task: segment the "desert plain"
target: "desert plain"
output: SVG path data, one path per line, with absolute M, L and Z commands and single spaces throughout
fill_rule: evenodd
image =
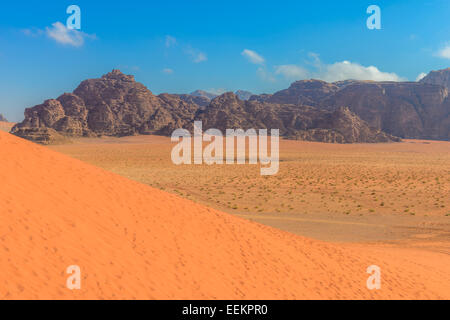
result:
M 334 144 L 288 140 L 280 140 L 280 158 L 279 173 L 271 176 L 262 176 L 258 165 L 205 165 L 173 165 L 170 155 L 174 144 L 167 137 L 153 136 L 134 136 L 119 138 L 110 137 L 75 139 L 72 144 L 49 146 L 54 150 L 134 180 L 228 213 L 294 233 L 326 241 L 353 242 L 374 242 L 381 241 L 396 244 L 402 240 L 418 245 L 437 246 L 449 255 L 450 249 L 450 141 L 405 140 L 400 143 L 360 144 Z

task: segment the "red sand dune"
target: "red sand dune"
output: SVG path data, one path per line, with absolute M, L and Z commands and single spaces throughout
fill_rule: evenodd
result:
M 424 251 L 326 243 L 297 236 L 223 213 L 127 179 L 52 151 L 0 131 L 0 298 L 5 299 L 224 299 L 362 299 L 397 298 L 450 298 L 449 255 Z M 382 289 L 374 291 L 366 289 L 366 267 L 374 264 L 380 266 L 382 274 Z M 76 264 L 82 268 L 82 286 L 80 290 L 66 289 L 66 267 Z

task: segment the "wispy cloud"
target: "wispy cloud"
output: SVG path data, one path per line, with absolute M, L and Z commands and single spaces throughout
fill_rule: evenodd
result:
M 321 61 L 319 55 L 315 53 L 309 53 L 308 55 L 310 60 L 305 63 L 310 67 L 308 68 L 294 64 L 275 66 L 275 75 L 279 75 L 288 80 L 301 80 L 309 78 L 313 78 L 331 82 L 350 79 L 355 80 L 391 81 L 404 81 L 408 79 L 401 77 L 394 73 L 384 72 L 374 66 L 364 66 L 358 63 L 352 62 L 345 60 L 340 62 L 336 62 L 332 64 L 326 64 Z
M 44 34 L 44 31 L 40 29 L 36 28 L 31 28 L 27 29 L 23 29 L 21 30 L 23 34 L 25 34 L 27 36 L 36 37 L 40 36 Z
M 447 43 L 445 47 L 438 51 L 436 55 L 441 58 L 448 59 L 450 59 L 450 43 Z
M 297 80 L 304 79 L 308 77 L 309 73 L 306 69 L 300 66 L 294 65 L 281 65 L 275 67 L 275 74 L 280 75 L 282 75 L 287 79 L 293 80 Z
M 289 80 L 301 80 L 309 78 L 313 78 L 331 82 L 350 79 L 355 80 L 391 81 L 403 81 L 407 79 L 401 77 L 394 73 L 383 72 L 374 66 L 364 66 L 358 63 L 352 62 L 345 60 L 340 62 L 336 62 L 332 64 L 326 64 L 321 61 L 319 54 L 310 52 L 308 55 L 309 59 L 305 62 L 308 68 L 295 64 L 291 64 L 275 66 L 275 75 L 280 75 Z
M 166 48 L 173 48 L 179 45 L 180 45 L 182 49 L 181 49 L 184 54 L 190 57 L 191 61 L 195 63 L 200 63 L 208 60 L 207 54 L 203 52 L 198 49 L 194 48 L 189 44 L 187 44 L 182 41 L 180 41 L 174 37 L 170 35 L 166 35 L 164 44 Z
M 258 67 L 257 72 L 257 74 L 260 78 L 261 79 L 268 82 L 276 82 L 276 78 L 275 78 L 270 71 L 269 73 L 265 67 Z
M 81 47 L 84 43 L 86 39 L 96 39 L 96 36 L 84 33 L 75 29 L 68 29 L 63 23 L 59 22 L 54 22 L 50 27 L 46 27 L 45 30 L 37 29 L 38 28 L 23 29 L 22 31 L 26 36 L 36 37 L 44 35 L 44 34 L 50 38 L 58 43 L 65 45 L 77 47 Z
M 177 41 L 175 37 L 168 35 L 166 35 L 165 41 L 165 45 L 168 49 L 169 48 L 176 45 L 177 43 Z
M 417 82 L 423 79 L 427 74 L 422 72 L 423 73 L 421 73 L 417 76 L 416 81 Z
M 249 60 L 247 61 L 249 61 L 254 64 L 264 64 L 265 60 L 263 57 L 256 52 L 248 49 L 244 49 L 241 54 Z
M 60 22 L 54 22 L 51 27 L 46 27 L 45 32 L 48 37 L 61 44 L 70 46 L 79 47 L 83 45 L 86 38 L 92 39 L 96 39 L 96 35 L 90 35 L 80 31 L 73 29 L 68 29 L 65 25 Z
M 161 71 L 164 73 L 169 75 L 174 73 L 174 70 L 170 68 L 165 68 Z
M 359 64 L 348 61 L 344 61 L 338 62 L 329 65 L 325 65 L 323 69 L 316 77 L 320 79 L 326 81 L 331 82 L 350 79 L 355 80 L 362 80 L 385 81 L 405 81 L 405 78 L 401 77 L 394 73 L 382 72 L 378 68 L 374 66 L 370 66 L 366 67 Z
M 207 55 L 197 49 L 191 48 L 193 47 L 188 46 L 185 50 L 186 54 L 188 54 L 191 58 L 194 63 L 199 63 L 207 60 Z

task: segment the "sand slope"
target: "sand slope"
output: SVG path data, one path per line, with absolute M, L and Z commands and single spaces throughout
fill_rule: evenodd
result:
M 81 298 L 104 299 L 114 298 L 163 299 L 233 299 L 237 298 L 258 299 L 293 299 L 450 298 L 449 256 L 445 254 L 357 245 L 341 245 L 321 242 L 297 236 L 213 210 L 81 162 L 0 131 L 0 298 L 64 299 Z M 366 268 L 374 263 L 382 268 L 382 290 L 370 292 L 366 287 Z M 66 267 L 73 264 L 80 265 L 82 272 L 82 289 L 72 291 L 66 288 Z

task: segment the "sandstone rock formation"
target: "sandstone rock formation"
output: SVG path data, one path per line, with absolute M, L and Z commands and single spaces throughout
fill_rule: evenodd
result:
M 254 95 L 249 98 L 249 101 L 255 101 L 264 102 L 268 100 L 272 95 L 273 94 L 260 94 L 258 95 Z
M 116 69 L 100 78 L 85 80 L 71 93 L 65 93 L 56 99 L 50 99 L 39 105 L 25 110 L 25 120 L 14 126 L 11 132 L 22 137 L 45 144 L 63 141 L 64 137 L 101 136 L 122 136 L 138 134 L 153 134 L 170 135 L 177 128 L 192 129 L 194 120 L 203 120 L 204 129 L 217 128 L 224 131 L 228 128 L 280 129 L 280 135 L 297 139 L 340 143 L 397 141 L 397 138 L 373 128 L 345 107 L 344 102 L 354 103 L 353 100 L 338 100 L 338 93 L 360 83 L 348 84 L 341 89 L 339 85 L 313 80 L 296 82 L 289 88 L 273 95 L 252 96 L 249 101 L 242 101 L 235 93 L 226 93 L 215 98 L 207 104 L 209 97 L 205 92 L 197 91 L 190 95 L 162 94 L 156 96 L 142 84 L 135 81 L 133 76 L 125 75 Z M 337 99 L 328 107 L 324 107 L 320 104 L 333 93 Z M 432 88 L 443 88 L 428 84 Z
M 426 76 L 422 79 L 420 81 L 421 83 L 425 83 L 444 86 L 445 87 L 449 90 L 450 90 L 450 68 L 449 68 L 441 70 L 433 71 L 432 71 Z
M 190 94 L 177 94 L 174 96 L 177 96 L 182 100 L 190 104 L 195 104 L 203 108 L 209 105 L 211 99 L 205 96 L 194 95 Z
M 339 143 L 369 142 L 367 143 L 400 141 L 395 137 L 370 127 L 347 108 L 340 108 L 334 111 L 321 110 L 313 107 L 290 104 L 277 104 L 254 101 L 242 101 L 234 93 L 228 92 L 214 99 L 205 111 L 200 111 L 195 118 L 203 121 L 203 130 L 211 128 L 217 128 L 223 132 L 227 129 L 269 129 L 276 128 L 280 130 L 280 135 L 290 138 L 312 141 Z
M 318 80 L 305 80 L 301 81 L 297 81 L 291 84 L 289 88 L 275 93 L 265 101 L 273 103 L 287 104 L 306 105 L 315 106 L 324 98 L 338 91 L 339 87 L 333 84 L 330 84 L 324 81 Z
M 252 96 L 250 100 L 282 104 L 308 105 L 328 110 L 335 110 L 341 107 L 347 107 L 372 127 L 403 138 L 450 140 L 450 103 L 449 90 L 450 68 L 445 70 L 433 71 L 420 82 L 382 82 L 349 80 L 330 83 L 317 80 L 307 80 L 294 82 L 288 89 L 282 90 L 271 95 Z
M 409 82 L 402 83 L 390 82 L 356 82 L 346 86 L 320 102 L 321 107 L 327 109 L 347 106 L 362 119 L 368 122 L 370 126 L 394 135 L 404 138 L 450 140 L 450 102 L 447 89 L 441 86 L 423 83 Z
M 19 136 L 44 143 L 52 143 L 49 133 L 54 134 L 48 128 L 55 130 L 63 135 L 76 137 L 87 136 L 99 136 L 103 135 L 118 136 L 157 133 L 167 131 L 167 127 L 174 128 L 181 127 L 184 123 L 193 121 L 193 117 L 198 108 L 195 104 L 185 102 L 175 95 L 163 94 L 156 96 L 142 84 L 135 81 L 133 76 L 125 75 L 116 69 L 98 79 L 91 79 L 83 81 L 72 93 L 65 93 L 56 99 L 47 100 L 42 104 L 25 110 L 25 120 L 12 128 L 11 132 Z

